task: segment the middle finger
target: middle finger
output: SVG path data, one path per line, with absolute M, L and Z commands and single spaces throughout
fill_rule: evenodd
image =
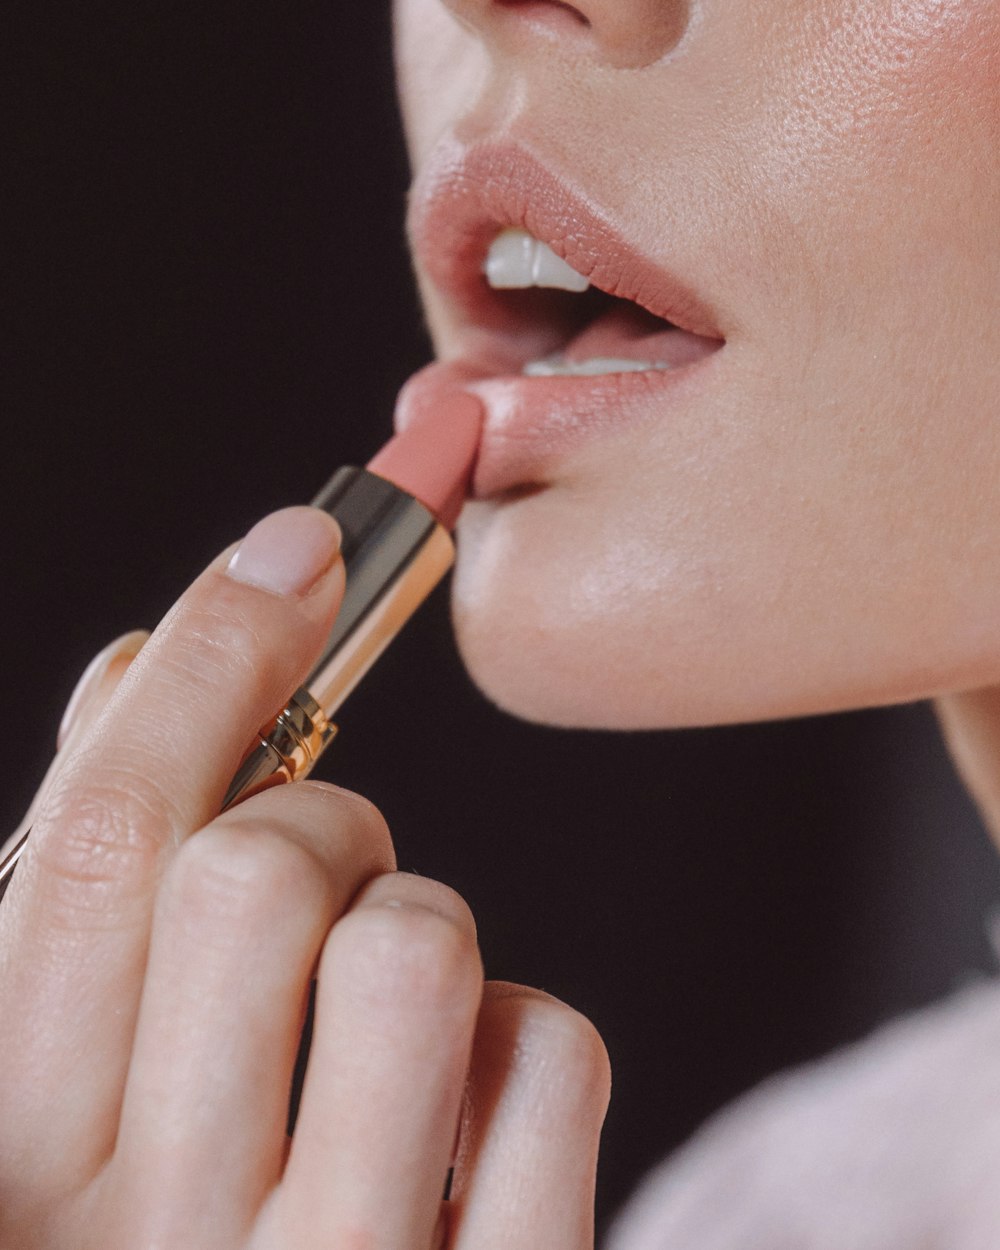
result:
M 148 968 L 114 1160 L 101 1179 L 116 1192 L 115 1206 L 140 1222 L 118 1230 L 113 1244 L 195 1246 L 210 1240 L 213 1247 L 240 1244 L 267 1191 L 276 1183 L 284 1157 L 289 1092 L 310 977 L 327 931 L 367 879 L 393 864 L 391 841 L 383 819 L 362 799 L 332 787 L 305 783 L 284 793 L 267 792 L 224 814 L 188 842 L 173 861 L 157 899 Z

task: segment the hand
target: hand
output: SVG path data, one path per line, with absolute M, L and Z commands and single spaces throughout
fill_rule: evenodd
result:
M 389 831 L 370 803 L 334 787 L 308 782 L 267 791 L 218 816 L 227 786 L 253 733 L 303 680 L 331 626 L 344 584 L 335 524 L 313 509 L 293 509 L 262 522 L 245 541 L 233 567 L 227 551 L 193 584 L 131 664 L 142 638 L 131 637 L 105 655 L 90 680 L 31 816 L 33 833 L 0 910 L 0 1250 L 320 1250 L 425 1250 L 435 1242 L 466 1250 L 585 1250 L 592 1245 L 593 1168 L 608 1089 L 607 1059 L 599 1037 L 583 1017 L 535 990 L 483 982 L 472 917 L 462 899 L 442 884 L 396 872 Z M 312 1051 L 293 1140 L 285 1136 L 288 1097 L 310 979 L 319 967 Z M 453 1199 L 442 1206 L 441 1194 L 460 1123 Z

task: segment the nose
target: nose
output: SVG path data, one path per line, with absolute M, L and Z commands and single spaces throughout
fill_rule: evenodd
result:
M 659 60 L 676 46 L 683 35 L 689 21 L 689 0 L 573 0 L 572 4 L 558 0 L 442 0 L 458 19 L 478 32 L 484 40 L 509 45 L 514 38 L 520 43 L 531 35 L 557 42 L 568 51 L 585 54 L 601 64 L 630 69 L 642 68 Z

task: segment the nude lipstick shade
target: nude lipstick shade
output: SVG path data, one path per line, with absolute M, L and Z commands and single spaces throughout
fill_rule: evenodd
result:
M 364 468 L 340 468 L 312 503 L 327 512 L 340 524 L 346 579 L 344 600 L 321 656 L 301 686 L 250 747 L 227 792 L 223 809 L 267 788 L 306 777 L 338 730 L 332 719 L 351 692 L 454 563 L 455 550 L 451 534 L 469 487 L 478 448 L 483 415 L 481 403 L 468 393 L 453 392 L 389 441 Z M 0 899 L 26 843 L 27 833 L 0 864 Z
M 343 603 L 323 653 L 304 683 L 271 724 L 263 728 L 233 780 L 224 802 L 225 808 L 267 787 L 306 777 L 337 730 L 332 719 L 349 694 L 453 564 L 455 549 L 449 532 L 457 520 L 472 475 L 483 413 L 478 399 L 458 392 L 389 441 L 364 468 L 342 468 L 312 502 L 336 519 L 341 529 L 346 585 Z

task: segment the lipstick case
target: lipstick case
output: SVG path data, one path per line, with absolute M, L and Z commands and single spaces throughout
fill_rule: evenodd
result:
M 389 481 L 364 469 L 349 467 L 340 469 L 312 502 L 335 518 L 341 529 L 346 578 L 345 598 L 323 653 L 302 685 L 270 725 L 263 727 L 235 776 L 224 801 L 225 808 L 265 788 L 306 777 L 337 730 L 332 718 L 356 685 L 454 562 L 454 546 L 451 536 L 428 508 Z

